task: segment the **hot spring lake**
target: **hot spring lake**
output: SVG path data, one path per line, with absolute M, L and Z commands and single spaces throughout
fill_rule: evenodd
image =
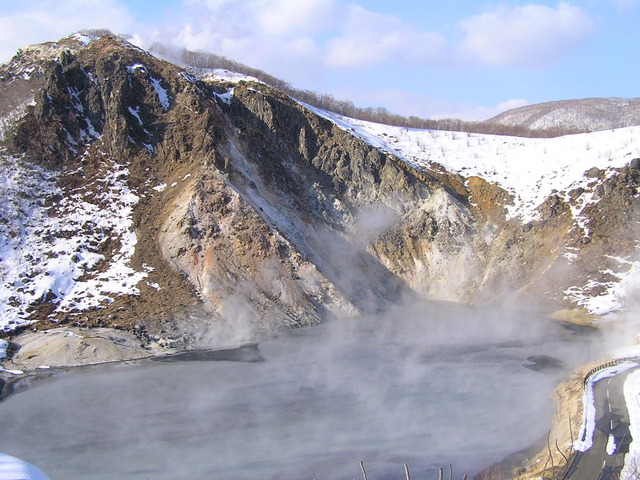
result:
M 34 463 L 54 480 L 73 479 L 281 479 L 362 479 L 358 461 L 363 460 L 369 479 L 404 479 L 403 463 L 408 463 L 413 479 L 434 480 L 438 467 L 453 465 L 456 479 L 467 473 L 470 478 L 481 469 L 541 439 L 549 429 L 554 407 L 550 395 L 572 366 L 589 361 L 593 353 L 592 336 L 577 335 L 559 325 L 519 314 L 507 319 L 504 312 L 479 312 L 443 306 L 396 318 L 339 320 L 317 327 L 288 331 L 258 343 L 261 362 L 215 361 L 135 362 L 69 369 L 30 383 L 31 387 L 0 402 L 0 451 Z M 565 367 L 536 370 L 535 359 L 557 358 Z

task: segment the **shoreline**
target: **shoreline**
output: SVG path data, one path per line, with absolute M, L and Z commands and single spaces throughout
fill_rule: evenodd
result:
M 12 395 L 33 387 L 27 384 L 31 381 L 35 381 L 78 368 L 142 361 L 164 362 L 215 361 L 248 362 L 261 362 L 265 359 L 260 355 L 257 342 L 230 348 L 181 350 L 155 346 L 135 346 L 137 339 L 130 333 L 108 328 L 90 329 L 63 327 L 56 329 L 24 333 L 18 336 L 13 343 L 20 347 L 13 357 L 0 359 L 0 402 Z M 38 358 L 47 359 L 46 364 L 39 362 Z
M 574 372 L 557 386 L 552 395 L 552 399 L 556 404 L 555 412 L 549 428 L 549 433 L 539 439 L 527 448 L 514 452 L 498 462 L 484 469 L 474 478 L 481 479 L 484 475 L 494 479 L 493 475 L 500 475 L 494 478 L 502 479 L 523 480 L 539 480 L 544 478 L 545 472 L 549 473 L 552 468 L 556 470 L 565 468 L 566 464 L 565 458 L 569 459 L 581 428 L 583 412 L 583 380 L 590 368 L 583 366 Z

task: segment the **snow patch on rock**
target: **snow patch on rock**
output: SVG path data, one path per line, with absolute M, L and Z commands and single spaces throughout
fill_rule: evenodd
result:
M 632 261 L 618 257 L 609 257 L 628 269 L 621 272 L 615 272 L 609 269 L 601 271 L 612 276 L 616 279 L 608 282 L 601 282 L 591 278 L 583 286 L 573 286 L 564 291 L 565 297 L 595 315 L 605 315 L 609 313 L 625 309 L 630 299 L 634 298 L 640 290 L 640 261 Z M 592 296 L 591 292 L 603 290 L 599 295 Z
M 226 82 L 233 83 L 246 82 L 265 83 L 251 76 L 219 68 L 213 69 L 191 68 L 190 72 L 204 81 Z
M 151 77 L 150 80 L 153 87 L 155 91 L 158 96 L 158 100 L 162 107 L 165 111 L 169 108 L 170 104 L 169 96 L 167 90 L 162 86 L 161 81 L 162 80 Z
M 100 307 L 112 301 L 114 295 L 140 294 L 136 284 L 148 276 L 150 269 L 135 270 L 130 265 L 138 239 L 133 231 L 132 212 L 138 198 L 127 185 L 128 169 L 103 155 L 104 169 L 102 174 L 64 195 L 57 183 L 63 174 L 49 171 L 18 158 L 2 157 L 3 167 L 0 171 L 0 196 L 5 199 L 0 208 L 0 329 L 9 330 L 31 322 L 30 315 L 44 300 L 50 300 L 57 304 L 53 313 L 80 311 Z
M 6 358 L 9 344 L 6 340 L 0 339 L 0 361 Z

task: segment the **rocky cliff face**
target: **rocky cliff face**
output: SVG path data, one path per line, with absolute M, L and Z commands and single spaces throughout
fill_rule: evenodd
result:
M 581 191 L 555 192 L 540 205 L 536 219 L 526 222 L 508 215 L 513 193 L 479 176 L 459 174 L 436 164 L 424 169 L 406 161 L 266 85 L 244 79 L 203 81 L 116 38 L 73 36 L 58 43 L 25 49 L 0 71 L 0 106 L 2 139 L 3 195 L 0 228 L 2 248 L 2 326 L 6 333 L 34 323 L 40 327 L 67 323 L 90 326 L 115 326 L 136 331 L 140 337 L 171 345 L 197 338 L 218 344 L 250 340 L 260 330 L 315 324 L 329 317 L 379 312 L 392 303 L 416 297 L 459 302 L 501 301 L 508 297 L 542 299 L 549 309 L 578 305 L 617 282 L 635 256 L 638 195 L 638 160 L 612 171 L 589 170 L 590 180 Z

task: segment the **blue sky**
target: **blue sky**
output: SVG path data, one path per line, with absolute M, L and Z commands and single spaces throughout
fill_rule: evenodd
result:
M 592 97 L 639 97 L 640 57 L 636 50 L 640 27 L 640 0 L 529 1 L 453 0 L 448 2 L 425 0 L 127 0 L 33 0 L 17 3 L 0 0 L 0 61 L 6 61 L 22 45 L 58 39 L 82 28 L 108 28 L 117 33 L 130 33 L 143 48 L 156 41 L 217 53 L 276 75 L 295 86 L 354 101 L 358 106 L 383 106 L 396 113 L 426 117 L 450 116 L 471 119 L 485 119 L 507 108 L 546 101 Z

